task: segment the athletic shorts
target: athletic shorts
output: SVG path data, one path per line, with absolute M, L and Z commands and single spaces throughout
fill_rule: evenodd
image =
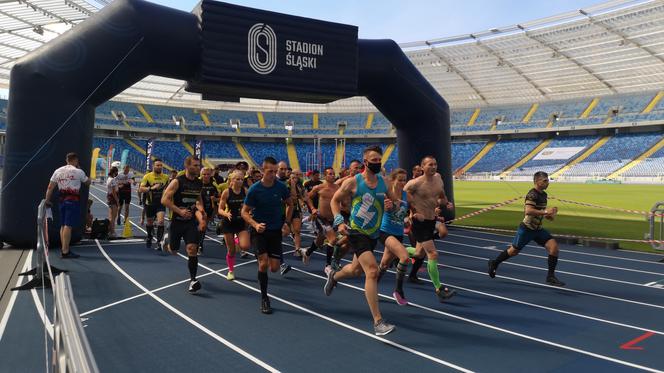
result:
M 332 230 L 333 230 L 333 223 L 324 218 L 318 217 L 313 222 L 312 226 L 315 234 L 318 235 L 324 235 L 328 232 Z
M 130 205 L 131 203 L 131 192 L 128 193 L 124 192 L 125 193 L 121 192 L 119 194 L 119 201 L 121 205 L 123 204 Z
M 81 212 L 80 205 L 80 201 L 74 200 L 65 200 L 60 203 L 60 214 L 61 222 L 60 222 L 62 226 L 77 227 L 80 225 Z
M 229 220 L 223 217 L 221 223 L 222 224 L 221 228 L 221 232 L 225 234 L 234 234 L 242 232 L 246 229 L 246 224 L 244 220 L 240 218 Z
M 384 232 L 385 231 L 380 231 L 379 241 L 380 241 L 383 246 L 385 246 L 385 244 L 386 240 L 390 237 L 394 237 L 396 239 L 401 243 L 403 243 L 403 235 L 396 235 Z
M 172 250 L 178 250 L 180 246 L 180 242 L 183 238 L 186 244 L 198 244 L 200 239 L 200 233 L 198 229 L 198 221 L 194 218 L 190 219 L 192 220 L 186 221 L 173 220 L 170 224 L 169 231 L 169 244 Z
M 351 252 L 354 252 L 355 256 L 359 258 L 364 252 L 373 252 L 377 244 L 378 240 L 377 238 L 371 238 L 371 237 L 361 233 L 354 230 L 349 230 L 348 240 Z
M 267 254 L 269 258 L 278 259 L 282 259 L 282 234 L 281 230 L 266 230 L 262 233 L 258 233 L 255 229 L 251 229 L 251 239 L 252 245 L 257 256 L 264 254 Z
M 154 205 L 150 205 L 146 204 L 144 208 L 146 217 L 149 219 L 154 219 L 156 216 L 158 212 L 165 212 L 165 208 L 164 206 L 160 204 Z
M 411 227 L 411 231 L 416 242 L 422 243 L 434 240 L 434 233 L 436 220 L 430 220 L 418 221 L 417 219 L 413 219 Z
M 292 214 L 292 220 L 295 219 L 301 219 L 301 211 L 298 209 L 294 209 L 293 213 Z
M 513 240 L 512 245 L 515 249 L 520 250 L 527 245 L 530 241 L 534 241 L 541 246 L 545 246 L 546 242 L 553 238 L 547 230 L 543 229 L 536 230 L 532 230 L 528 228 L 523 225 L 520 225 L 517 231 L 516 235 Z
M 111 194 L 107 194 L 107 203 L 109 206 L 109 207 L 118 205 L 117 204 L 116 201 Z

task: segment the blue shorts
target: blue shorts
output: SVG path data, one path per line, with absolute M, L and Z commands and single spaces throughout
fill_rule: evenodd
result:
M 61 226 L 78 227 L 80 224 L 81 214 L 80 201 L 70 200 L 65 200 L 60 203 L 60 210 Z
M 530 241 L 534 241 L 541 246 L 545 246 L 546 242 L 553 238 L 549 232 L 546 229 L 532 230 L 522 225 L 520 225 L 517 231 L 516 235 L 513 240 L 512 245 L 515 249 L 520 250 L 527 245 Z

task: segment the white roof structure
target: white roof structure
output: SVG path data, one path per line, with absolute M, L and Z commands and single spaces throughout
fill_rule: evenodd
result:
M 401 44 L 402 48 L 414 64 L 453 108 L 520 104 L 664 89 L 664 2 L 657 0 L 613 0 L 602 4 L 530 22 L 465 35 Z M 108 4 L 109 0 L 0 0 L 0 87 L 8 87 L 9 70 L 16 59 L 50 41 Z M 374 107 L 365 98 L 355 97 L 324 105 L 315 105 L 269 100 L 243 99 L 240 104 L 202 101 L 200 95 L 185 92 L 183 81 L 153 76 L 149 76 L 117 96 L 116 100 L 178 106 L 271 111 L 313 111 L 320 112 L 375 111 Z

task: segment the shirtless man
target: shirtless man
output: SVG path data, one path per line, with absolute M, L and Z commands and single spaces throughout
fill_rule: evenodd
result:
M 444 206 L 450 210 L 453 206 L 445 195 L 442 177 L 437 171 L 437 160 L 431 156 L 427 156 L 422 159 L 421 164 L 424 174 L 418 178 L 410 180 L 404 188 L 407 193 L 409 203 L 413 212 L 411 230 L 416 242 L 416 250 L 415 257 L 422 260 L 426 254 L 428 260 L 427 269 L 434 286 L 437 297 L 442 302 L 455 295 L 455 290 L 446 288 L 440 283 L 438 267 L 438 255 L 434 242 L 434 234 L 436 219 L 435 211 L 437 207 Z
M 326 263 L 325 272 L 331 271 L 331 263 L 333 252 L 333 245 L 336 239 L 336 234 L 333 229 L 333 224 L 334 216 L 331 209 L 331 200 L 335 193 L 339 189 L 339 185 L 335 184 L 335 172 L 333 168 L 329 167 L 324 170 L 324 179 L 323 183 L 315 186 L 308 195 L 310 200 L 318 199 L 318 213 L 315 219 L 312 216 L 312 223 L 315 229 L 316 234 L 316 238 L 303 257 L 303 261 L 306 266 L 309 263 L 310 257 L 318 246 L 324 245 L 326 252 Z

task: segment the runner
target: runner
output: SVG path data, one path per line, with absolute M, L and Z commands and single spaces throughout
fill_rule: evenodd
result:
M 404 188 L 408 195 L 408 199 L 413 213 L 411 217 L 412 223 L 411 230 L 416 242 L 416 249 L 415 258 L 422 259 L 426 256 L 428 260 L 427 269 L 434 286 L 435 292 L 440 302 L 447 300 L 456 294 L 455 290 L 447 288 L 441 284 L 438 266 L 438 253 L 434 244 L 435 216 L 435 209 L 439 206 L 453 207 L 446 197 L 442 178 L 437 171 L 437 163 L 434 157 L 427 156 L 422 159 L 421 164 L 424 174 L 415 179 L 411 179 Z M 417 279 L 416 265 L 414 264 L 411 276 Z
M 242 171 L 234 171 L 228 178 L 231 184 L 230 188 L 226 189 L 221 195 L 219 203 L 218 212 L 222 218 L 221 223 L 222 225 L 221 230 L 223 234 L 227 249 L 226 261 L 229 268 L 227 279 L 231 281 L 235 279 L 234 271 L 236 247 L 235 238 L 237 237 L 240 249 L 244 254 L 248 250 L 250 243 L 250 238 L 249 233 L 246 228 L 246 224 L 241 215 L 241 211 L 247 190 L 243 186 L 244 179 Z
M 346 179 L 333 197 L 331 205 L 334 216 L 334 225 L 342 235 L 348 235 L 348 245 L 354 253 L 352 264 L 342 267 L 340 271 L 333 270 L 329 272 L 324 289 L 324 293 L 329 296 L 339 280 L 356 277 L 364 271 L 365 277 L 365 294 L 373 319 L 374 331 L 376 335 L 384 335 L 393 331 L 395 326 L 387 323 L 383 319 L 379 309 L 378 299 L 377 280 L 379 271 L 373 252 L 377 242 L 384 209 L 389 211 L 393 208 L 391 200 L 386 197 L 387 189 L 384 181 L 379 174 L 381 170 L 382 149 L 378 146 L 369 146 L 363 150 L 363 157 L 366 167 L 365 172 Z M 351 213 L 348 227 L 341 213 L 342 201 L 352 199 Z
M 177 177 L 169 183 L 161 199 L 161 203 L 173 213 L 168 235 L 164 240 L 164 249 L 175 255 L 179 249 L 180 241 L 184 238 L 188 260 L 188 267 L 190 275 L 189 292 L 194 293 L 201 289 L 201 285 L 197 278 L 198 258 L 197 254 L 200 233 L 205 231 L 207 220 L 203 206 L 202 195 L 202 182 L 199 178 L 200 168 L 200 160 L 194 156 L 187 156 L 184 162 L 185 174 Z
M 282 230 L 284 225 L 289 222 L 292 216 L 293 205 L 290 192 L 285 184 L 276 180 L 277 162 L 273 157 L 266 157 L 263 162 L 263 177 L 260 182 L 253 184 L 249 189 L 242 208 L 241 214 L 246 223 L 251 226 L 251 238 L 258 260 L 258 276 L 261 292 L 261 312 L 269 315 L 272 311 L 267 293 L 268 279 L 267 272 L 268 268 L 273 272 L 279 270 L 282 257 Z M 285 216 L 282 210 L 284 202 L 287 206 Z
M 494 278 L 499 264 L 506 260 L 519 254 L 520 250 L 533 240 L 548 251 L 548 270 L 546 280 L 547 284 L 561 287 L 566 285 L 555 276 L 555 271 L 558 261 L 559 251 L 557 243 L 546 229 L 543 228 L 543 218 L 553 221 L 558 211 L 557 206 L 547 210 L 547 194 L 545 191 L 549 185 L 549 178 L 546 172 L 539 171 L 534 174 L 533 178 L 535 187 L 530 190 L 525 198 L 524 218 L 520 225 L 512 243 L 508 249 L 502 252 L 493 260 L 489 260 L 488 267 L 489 277 Z

